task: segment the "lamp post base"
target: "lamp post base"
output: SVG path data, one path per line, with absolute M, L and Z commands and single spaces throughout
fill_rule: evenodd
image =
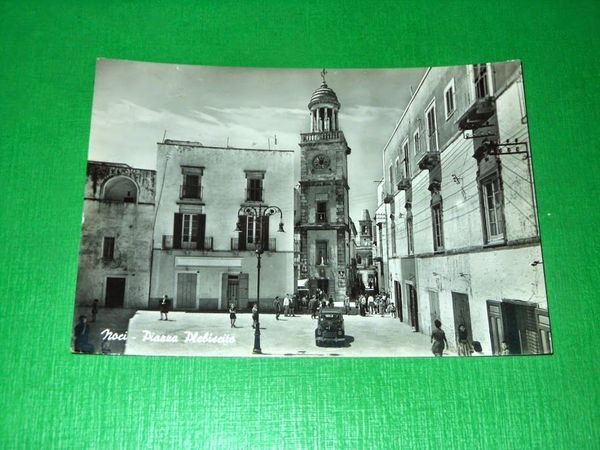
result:
M 258 321 L 257 320 L 254 338 L 254 343 L 253 354 L 262 354 L 262 351 L 260 345 L 260 325 Z

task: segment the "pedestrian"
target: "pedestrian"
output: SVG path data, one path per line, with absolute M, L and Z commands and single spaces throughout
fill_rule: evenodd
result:
M 289 317 L 290 313 L 290 301 L 289 294 L 286 294 L 283 301 L 284 315 L 285 317 Z
M 311 318 L 315 319 L 317 318 L 317 314 L 319 303 L 316 297 L 313 296 L 311 299 L 312 304 L 310 305 L 311 313 Z
M 290 302 L 289 306 L 290 310 L 290 315 L 294 317 L 295 317 L 295 310 L 297 303 L 297 295 L 295 294 L 290 298 Z
M 509 347 L 506 341 L 502 341 L 500 347 L 500 355 L 506 356 L 511 354 Z
M 334 301 L 332 295 L 329 295 L 328 302 L 328 307 L 334 307 Z
M 89 334 L 90 328 L 87 322 L 87 316 L 83 315 L 79 316 L 79 321 L 74 330 L 74 348 L 75 352 L 88 353 L 94 353 L 94 346 L 89 341 Z
M 344 305 L 347 316 L 350 312 L 350 299 L 347 293 L 344 299 Z
M 374 314 L 374 298 L 372 294 L 369 294 L 368 301 L 369 314 Z
M 94 299 L 91 309 L 91 313 L 92 319 L 91 317 L 91 322 L 96 322 L 96 316 L 98 312 L 98 299 Z
M 236 311 L 237 311 L 236 307 L 234 303 L 231 303 L 229 309 L 230 319 L 231 327 L 234 328 L 236 327 L 235 324 L 237 316 L 236 315 Z
M 360 305 L 360 315 L 364 317 L 366 316 L 367 301 L 364 294 L 362 296 L 361 294 Z
M 281 301 L 279 296 L 276 296 L 273 302 L 274 311 L 276 316 L 276 320 L 279 320 L 279 318 L 281 311 Z
M 252 312 L 252 319 L 253 321 L 252 328 L 256 329 L 259 327 L 258 318 L 258 307 L 256 303 L 253 305 Z
M 435 328 L 432 333 L 431 337 L 432 347 L 432 351 L 435 356 L 441 357 L 443 354 L 444 348 L 448 348 L 448 343 L 444 332 L 441 328 L 442 323 L 437 318 L 434 322 Z
M 168 321 L 169 304 L 169 300 L 167 295 L 165 294 L 161 300 L 159 305 L 160 307 L 160 320 L 163 320 L 163 315 L 165 316 L 164 320 Z
M 391 316 L 392 318 L 396 318 L 396 309 L 395 304 L 394 302 L 390 302 L 390 310 Z
M 465 325 L 461 323 L 458 328 L 457 336 L 458 348 L 458 356 L 471 356 L 472 350 L 471 345 L 468 338 L 468 331 Z

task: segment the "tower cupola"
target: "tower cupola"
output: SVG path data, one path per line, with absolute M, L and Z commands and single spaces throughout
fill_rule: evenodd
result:
M 338 113 L 341 106 L 336 94 L 326 83 L 325 78 L 327 72 L 324 68 L 321 73 L 322 83 L 320 87 L 314 91 L 309 102 L 308 106 L 311 116 L 311 132 L 339 131 Z

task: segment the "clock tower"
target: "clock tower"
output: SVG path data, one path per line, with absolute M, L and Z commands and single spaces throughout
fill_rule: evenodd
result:
M 311 293 L 318 289 L 340 302 L 349 291 L 348 280 L 350 257 L 350 237 L 348 199 L 348 179 L 347 160 L 350 150 L 343 133 L 340 129 L 338 116 L 341 106 L 335 93 L 326 83 L 325 76 L 327 72 L 322 70 L 322 84 L 312 95 L 308 104 L 310 132 L 302 133 L 299 145 L 301 150 L 300 201 L 300 219 L 295 229 L 300 241 L 300 278 L 308 279 Z

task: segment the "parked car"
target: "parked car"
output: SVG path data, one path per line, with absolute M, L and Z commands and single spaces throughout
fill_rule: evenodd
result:
M 324 344 L 346 344 L 346 339 L 344 325 L 343 311 L 341 309 L 333 308 L 323 308 L 319 314 L 317 326 L 315 330 L 315 337 L 316 345 L 320 346 Z

